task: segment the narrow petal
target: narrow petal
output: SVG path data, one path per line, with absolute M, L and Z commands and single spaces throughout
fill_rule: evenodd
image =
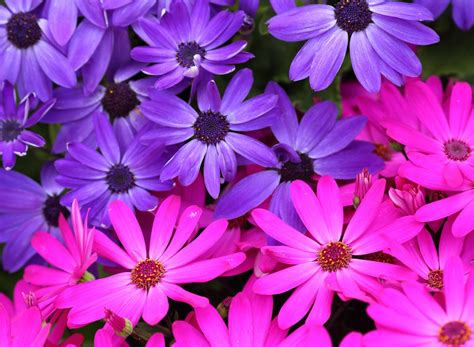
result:
M 375 52 L 370 43 L 365 32 L 363 30 L 352 34 L 350 45 L 350 53 L 352 65 L 357 78 L 367 91 L 372 92 L 377 92 L 380 90 L 381 82 L 381 77 L 379 57 Z
M 165 317 L 167 313 L 169 308 L 169 304 L 168 299 L 166 295 L 163 290 L 161 285 L 158 285 L 149 289 L 143 312 L 143 317 L 144 321 L 151 325 L 154 325 L 158 323 Z

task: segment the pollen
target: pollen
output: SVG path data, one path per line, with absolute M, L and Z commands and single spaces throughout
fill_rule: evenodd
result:
M 323 247 L 319 252 L 317 256 L 316 261 L 321 267 L 323 271 L 330 272 L 335 272 L 343 268 L 347 268 L 352 259 L 352 248 L 344 243 L 342 242 L 330 242 Z
M 472 332 L 470 327 L 465 323 L 461 321 L 452 321 L 443 325 L 440 329 L 438 333 L 438 340 L 443 344 L 452 347 L 460 347 L 464 345 L 468 341 L 471 339 Z
M 443 284 L 443 270 L 437 269 L 439 270 L 431 270 L 428 275 L 428 279 L 427 283 L 430 288 L 437 289 L 442 289 L 444 285 Z
M 131 273 L 131 278 L 132 282 L 139 288 L 147 290 L 152 287 L 156 286 L 160 281 L 164 275 L 166 271 L 164 265 L 158 261 L 153 259 L 146 259 L 137 263 L 137 264 Z

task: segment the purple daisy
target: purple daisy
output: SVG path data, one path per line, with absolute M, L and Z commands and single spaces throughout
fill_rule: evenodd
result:
M 153 85 L 154 79 L 150 78 L 135 81 L 124 79 L 122 75 L 116 74 L 115 79 L 104 86 L 100 85 L 90 94 L 85 95 L 80 84 L 75 89 L 57 88 L 53 94 L 57 101 L 53 109 L 41 121 L 45 123 L 60 123 L 62 126 L 57 136 L 52 149 L 53 153 L 60 153 L 66 151 L 67 142 L 80 142 L 94 147 L 96 145 L 94 129 L 92 118 L 93 114 L 98 111 L 104 112 L 109 118 L 113 125 L 115 133 L 120 134 L 118 138 L 121 151 L 125 150 L 127 145 L 148 120 L 141 114 L 140 107 L 141 102 L 148 99 L 149 88 Z
M 163 152 L 163 147 L 160 143 L 146 147 L 140 144 L 137 136 L 128 146 L 126 150 L 121 150 L 119 145 L 120 141 L 114 131 L 105 114 L 98 112 L 93 117 L 95 135 L 100 152 L 99 153 L 80 143 L 68 143 L 68 156 L 55 162 L 56 168 L 60 174 L 56 181 L 72 190 L 61 198 L 61 204 L 70 206 L 75 198 L 84 209 L 91 208 L 89 216 L 92 222 L 106 225 L 110 223 L 106 206 L 113 201 L 118 199 L 123 201 L 132 209 L 136 208 L 142 211 L 152 210 L 157 206 L 158 200 L 155 196 L 151 195 L 149 191 L 164 191 L 172 188 L 171 182 L 163 182 L 158 178 L 165 159 L 161 159 Z
M 62 187 L 57 184 L 55 180 L 57 173 L 52 163 L 47 163 L 41 169 L 41 185 L 21 173 L 10 171 L 0 170 L 0 223 L 2 227 L 0 231 L 0 242 L 7 242 L 3 252 L 3 266 L 7 271 L 14 272 L 20 269 L 34 256 L 35 252 L 31 246 L 31 237 L 38 231 L 47 231 L 59 238 L 58 222 L 60 213 L 67 217 L 69 214 L 68 210 L 60 205 L 60 195 L 63 191 Z
M 93 93 L 106 73 L 111 77 L 117 70 L 131 61 L 130 56 L 131 45 L 128 33 L 128 27 L 149 11 L 156 0 L 114 1 L 105 0 L 101 1 L 77 0 L 76 5 L 83 14 L 86 10 L 85 18 L 77 28 L 70 40 L 68 51 L 68 56 L 75 71 L 81 70 L 84 90 L 87 94 Z
M 300 230 L 304 230 L 293 206 L 290 199 L 290 186 L 293 181 L 300 180 L 310 183 L 314 183 L 313 176 L 317 174 L 323 176 L 330 176 L 336 179 L 354 179 L 365 167 L 373 174 L 384 168 L 383 160 L 373 153 L 374 147 L 371 143 L 354 140 L 366 124 L 367 119 L 363 116 L 354 116 L 337 121 L 338 108 L 334 103 L 326 101 L 312 106 L 305 114 L 299 124 L 296 112 L 289 98 L 280 86 L 275 83 L 269 83 L 266 92 L 278 95 L 277 120 L 273 123 L 272 130 L 279 143 L 273 147 L 274 157 L 274 164 L 266 166 L 266 170 L 250 175 L 235 184 L 221 197 L 216 206 L 215 215 L 229 219 L 238 218 L 261 204 L 272 195 L 269 209 L 287 223 Z
M 422 5 L 429 9 L 432 12 L 434 17 L 436 18 L 442 14 L 446 9 L 451 2 L 454 10 L 452 15 L 455 22 L 458 27 L 465 31 L 469 31 L 474 24 L 474 1 L 470 0 L 414 0 L 414 2 Z
M 325 89 L 331 84 L 341 67 L 349 44 L 352 65 L 356 76 L 365 89 L 371 92 L 377 92 L 381 87 L 381 74 L 398 86 L 403 84 L 404 76 L 414 77 L 419 76 L 422 70 L 421 63 L 409 45 L 429 45 L 439 41 L 439 36 L 431 29 L 419 22 L 425 20 L 434 20 L 431 12 L 421 5 L 381 0 L 339 0 L 335 6 L 317 4 L 295 7 L 294 2 L 274 0 L 277 15 L 269 20 L 269 32 L 278 39 L 285 41 L 299 41 L 308 40 L 296 56 L 290 67 L 289 75 L 291 80 L 298 81 L 309 77 L 311 87 L 317 91 Z
M 144 73 L 159 77 L 154 86 L 159 89 L 166 89 L 176 85 L 186 78 L 196 78 L 202 69 L 212 74 L 220 75 L 227 74 L 235 70 L 235 64 L 247 62 L 253 55 L 243 51 L 248 42 L 241 40 L 235 41 L 225 46 L 220 47 L 235 35 L 242 26 L 245 14 L 241 11 L 234 13 L 227 11 L 218 12 L 212 19 L 208 0 L 196 1 L 190 11 L 184 2 L 177 0 L 171 4 L 170 12 L 165 13 L 159 21 L 155 18 L 143 18 L 134 26 L 135 32 L 151 47 L 137 47 L 132 50 L 131 55 L 136 61 L 154 64 L 143 69 Z
M 34 11 L 41 1 L 30 1 L 12 0 L 7 2 L 8 7 L 0 6 L 0 67 L 0 81 L 7 80 L 13 84 L 17 83 L 19 92 L 23 96 L 31 92 L 36 93 L 41 100 L 45 101 L 52 96 L 52 86 L 51 81 L 65 87 L 72 88 L 76 83 L 76 76 L 69 62 L 59 48 L 55 46 L 54 40 L 51 36 L 47 20 L 39 18 Z
M 216 198 L 220 193 L 221 173 L 224 181 L 230 182 L 235 176 L 237 169 L 237 162 L 236 153 L 254 163 L 265 166 L 272 166 L 277 164 L 276 158 L 268 147 L 253 138 L 243 134 L 241 132 L 261 129 L 270 125 L 273 118 L 272 110 L 277 103 L 277 96 L 265 94 L 257 96 L 245 101 L 253 83 L 253 77 L 250 69 L 243 69 L 234 76 L 228 85 L 222 99 L 214 81 L 210 81 L 205 88 L 198 90 L 198 103 L 199 111 L 195 111 L 191 106 L 176 96 L 164 91 L 157 93 L 155 98 L 142 104 L 142 111 L 148 119 L 159 125 L 159 129 L 152 129 L 143 135 L 142 140 L 157 140 L 167 145 L 180 143 L 184 143 L 172 158 L 166 163 L 161 174 L 161 179 L 166 180 L 178 177 L 181 184 L 188 186 L 194 182 L 204 160 L 204 179 L 207 190 L 212 197 Z
M 54 105 L 56 100 L 52 99 L 42 105 L 29 117 L 30 106 L 31 108 L 39 102 L 33 95 L 28 95 L 22 99 L 17 107 L 15 91 L 12 85 L 8 82 L 3 82 L 3 90 L 0 96 L 0 154 L 2 155 L 3 167 L 8 170 L 12 169 L 16 162 L 16 155 L 21 156 L 27 155 L 28 146 L 39 147 L 44 146 L 45 140 L 39 135 L 27 129 L 37 124 Z

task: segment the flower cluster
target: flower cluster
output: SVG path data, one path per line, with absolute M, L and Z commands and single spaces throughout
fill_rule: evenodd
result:
M 247 347 L 340 346 L 346 347 L 407 346 L 474 347 L 474 110 L 472 80 L 473 72 L 458 75 L 452 65 L 444 70 L 430 59 L 445 40 L 465 48 L 471 44 L 462 41 L 474 24 L 474 0 L 332 0 L 328 1 L 190 0 L 8 0 L 0 2 L 0 336 L 0 347 L 51 346 Z M 423 66 L 440 69 L 439 75 L 427 77 Z M 451 2 L 454 25 L 443 13 Z

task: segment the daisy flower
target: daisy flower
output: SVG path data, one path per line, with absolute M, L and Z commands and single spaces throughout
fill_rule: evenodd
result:
M 36 8 L 41 2 L 33 1 L 11 0 L 6 3 L 6 7 L 0 5 L 0 60 L 2 67 L 0 71 L 0 80 L 7 80 L 13 84 L 17 83 L 20 94 L 25 95 L 31 92 L 36 93 L 41 100 L 45 101 L 51 98 L 52 90 L 52 81 L 62 86 L 70 88 L 76 84 L 76 76 L 69 62 L 64 55 L 55 45 L 54 40 L 50 35 L 48 21 L 39 17 Z
M 459 258 L 451 258 L 447 262 L 443 276 L 444 285 L 442 301 L 430 295 L 425 286 L 414 282 L 402 284 L 402 291 L 390 288 L 385 289 L 381 296 L 379 302 L 371 304 L 367 310 L 369 316 L 376 322 L 377 330 L 369 333 L 364 337 L 365 346 L 381 346 L 385 347 L 394 346 L 471 346 L 474 341 L 474 276 L 470 275 L 466 284 L 463 266 Z
M 73 230 L 71 230 L 64 217 L 60 215 L 59 224 L 62 238 L 65 244 L 63 245 L 59 240 L 48 233 L 40 231 L 33 236 L 32 241 L 32 246 L 38 253 L 44 259 L 54 267 L 47 267 L 40 265 L 30 265 L 26 267 L 24 274 L 24 279 L 28 282 L 40 288 L 34 292 L 38 300 L 46 299 L 52 304 L 56 296 L 66 288 L 75 285 L 81 281 L 85 281 L 94 279 L 93 275 L 86 271 L 97 259 L 97 254 L 92 252 L 92 247 L 95 229 L 89 229 L 87 226 L 87 215 L 83 224 L 77 200 L 73 200 L 71 215 Z M 42 309 L 43 316 L 47 316 L 54 307 L 49 307 L 49 310 Z
M 243 262 L 246 256 L 242 253 L 236 253 L 218 258 L 196 261 L 198 257 L 207 251 L 221 236 L 226 231 L 227 223 L 224 219 L 215 221 L 196 237 L 192 237 L 201 214 L 201 209 L 196 206 L 188 207 L 179 217 L 180 199 L 176 196 L 169 196 L 160 206 L 155 216 L 148 251 L 141 229 L 133 212 L 126 204 L 119 200 L 112 202 L 109 207 L 110 220 L 117 235 L 125 250 L 122 249 L 101 232 L 96 231 L 93 248 L 100 256 L 112 261 L 123 267 L 125 271 L 108 277 L 84 283 L 68 288 L 58 297 L 57 308 L 71 308 L 68 318 L 68 327 L 79 327 L 104 318 L 106 308 L 125 318 L 129 319 L 134 326 L 142 316 L 149 325 L 155 325 L 167 314 L 169 306 L 168 297 L 176 301 L 184 302 L 196 307 L 202 307 L 208 305 L 208 299 L 186 291 L 180 285 L 188 283 L 210 281 Z
M 273 165 L 266 165 L 266 170 L 247 176 L 234 185 L 221 197 L 216 207 L 216 216 L 231 219 L 239 217 L 258 206 L 271 196 L 269 209 L 293 227 L 302 226 L 291 203 L 289 190 L 291 182 L 298 180 L 302 180 L 310 184 L 314 183 L 314 175 L 328 175 L 338 179 L 354 179 L 365 167 L 375 174 L 383 168 L 383 160 L 373 153 L 374 147 L 371 143 L 354 140 L 364 127 L 367 120 L 364 116 L 355 116 L 337 121 L 338 110 L 336 104 L 329 102 L 322 102 L 312 106 L 303 116 L 299 123 L 297 113 L 288 96 L 281 87 L 274 83 L 270 83 L 266 89 L 266 93 L 279 95 L 277 107 L 273 110 L 275 120 L 272 125 L 272 131 L 279 143 L 273 146 L 274 157 Z M 237 206 L 234 201 L 240 201 Z
M 2 262 L 4 269 L 13 272 L 17 271 L 27 263 L 36 253 L 31 246 L 31 238 L 37 231 L 46 231 L 55 236 L 59 236 L 58 224 L 60 215 L 69 216 L 69 211 L 60 204 L 60 197 L 64 190 L 55 180 L 58 175 L 52 163 L 46 163 L 41 170 L 41 185 L 21 173 L 10 171 L 0 170 L 0 223 L 2 227 L 0 233 L 0 242 L 6 242 L 2 256 Z
M 253 210 L 252 215 L 256 223 L 268 235 L 281 243 L 281 245 L 263 247 L 261 252 L 288 266 L 258 279 L 253 288 L 256 293 L 264 295 L 271 295 L 283 293 L 297 288 L 282 307 L 278 315 L 279 326 L 284 329 L 291 327 L 308 314 L 307 324 L 324 324 L 330 316 L 334 291 L 338 291 L 347 298 L 355 298 L 366 301 L 371 301 L 370 296 L 375 296 L 383 289 L 379 279 L 400 280 L 414 278 L 414 274 L 406 268 L 392 264 L 364 259 L 365 256 L 384 250 L 388 246 L 384 235 L 389 232 L 393 238 L 406 237 L 406 231 L 412 222 L 394 218 L 380 213 L 383 209 L 382 199 L 384 195 L 385 181 L 380 179 L 374 182 L 345 228 L 343 228 L 344 215 L 340 191 L 332 177 L 324 176 L 318 181 L 317 197 L 308 185 L 301 181 L 294 182 L 291 187 L 291 195 L 296 211 L 310 234 L 304 235 L 286 224 L 269 211 L 261 209 Z
M 155 18 L 141 18 L 134 30 L 150 47 L 135 47 L 131 53 L 132 58 L 137 61 L 154 64 L 141 70 L 148 75 L 160 76 L 155 84 L 157 89 L 165 89 L 175 86 L 185 78 L 196 78 L 202 70 L 218 75 L 228 74 L 235 70 L 235 64 L 247 62 L 253 56 L 243 51 L 247 45 L 247 41 L 239 40 L 235 41 L 225 46 L 221 46 L 233 37 L 240 29 L 244 20 L 244 14 L 241 10 L 235 13 L 227 11 L 221 11 L 211 18 L 211 10 L 207 0 L 195 1 L 189 10 L 184 1 L 179 0 L 171 2 L 170 9 L 159 21 Z
M 53 95 L 56 100 L 56 104 L 42 120 L 43 123 L 58 123 L 62 125 L 57 135 L 52 149 L 53 153 L 66 152 L 66 146 L 68 142 L 79 142 L 89 144 L 93 148 L 96 144 L 93 122 L 93 114 L 98 111 L 105 113 L 110 120 L 116 133 L 122 135 L 118 137 L 120 148 L 124 150 L 147 121 L 145 117 L 141 114 L 140 107 L 141 102 L 148 99 L 148 92 L 153 82 L 148 79 L 133 81 L 117 73 L 113 80 L 107 82 L 103 85 L 98 86 L 92 93 L 84 95 L 82 83 L 75 88 L 58 88 L 54 90 Z
M 221 175 L 226 182 L 232 181 L 237 171 L 237 154 L 254 163 L 267 166 L 276 166 L 276 158 L 267 146 L 249 136 L 242 134 L 243 132 L 261 129 L 270 125 L 273 118 L 271 111 L 277 104 L 277 96 L 265 94 L 256 96 L 244 102 L 250 91 L 253 81 L 251 69 L 244 69 L 237 72 L 228 85 L 222 98 L 214 81 L 210 81 L 205 88 L 200 89 L 198 93 L 198 111 L 194 110 L 191 106 L 178 97 L 168 92 L 154 93 L 152 100 L 143 102 L 141 108 L 144 115 L 151 121 L 160 126 L 144 134 L 143 140 L 163 141 L 166 145 L 184 143 L 173 157 L 166 163 L 161 174 L 161 179 L 166 180 L 178 177 L 181 184 L 187 186 L 194 182 L 204 160 L 204 179 L 207 190 L 212 197 L 217 198 L 220 191 Z
M 382 0 L 339 0 L 334 6 L 315 4 L 298 7 L 292 1 L 272 1 L 278 4 L 276 9 L 277 15 L 268 21 L 269 32 L 275 37 L 284 41 L 301 41 L 308 40 L 292 62 L 289 73 L 291 80 L 297 81 L 309 77 L 311 87 L 316 91 L 323 90 L 331 84 L 342 65 L 349 44 L 352 65 L 357 78 L 368 91 L 375 92 L 380 89 L 382 75 L 397 85 L 402 85 L 404 76 L 414 77 L 420 75 L 422 70 L 421 63 L 409 45 L 429 45 L 439 41 L 439 36 L 431 29 L 423 25 L 420 21 L 433 19 L 432 14 L 422 5 Z
M 445 11 L 449 4 L 452 4 L 453 11 L 452 16 L 457 26 L 464 31 L 468 31 L 474 24 L 474 2 L 467 0 L 414 0 L 414 2 L 422 5 L 429 9 L 433 14 L 434 17 L 437 18 Z
M 48 112 L 54 106 L 56 99 L 51 99 L 37 108 L 30 118 L 30 108 L 37 104 L 38 100 L 31 94 L 27 96 L 17 104 L 14 87 L 9 82 L 5 81 L 1 92 L 0 103 L 0 152 L 2 156 L 3 167 L 8 170 L 12 169 L 16 162 L 16 155 L 21 156 L 27 155 L 28 146 L 39 147 L 44 146 L 45 142 L 44 138 L 37 134 L 27 129 L 37 124 Z
M 68 157 L 55 161 L 55 166 L 59 173 L 58 182 L 71 189 L 61 200 L 62 204 L 70 206 L 76 198 L 83 208 L 90 208 L 90 217 L 92 222 L 108 225 L 109 221 L 106 208 L 110 202 L 119 199 L 124 201 L 129 206 L 143 211 L 152 210 L 157 206 L 158 200 L 155 196 L 151 195 L 149 191 L 162 191 L 171 189 L 171 182 L 163 182 L 158 178 L 163 164 L 160 158 L 163 153 L 163 147 L 160 143 L 146 147 L 140 144 L 137 136 L 129 145 L 125 151 L 120 148 L 119 141 L 120 134 L 116 135 L 105 114 L 98 112 L 93 117 L 96 139 L 100 149 L 99 153 L 80 143 L 69 143 L 68 148 Z

